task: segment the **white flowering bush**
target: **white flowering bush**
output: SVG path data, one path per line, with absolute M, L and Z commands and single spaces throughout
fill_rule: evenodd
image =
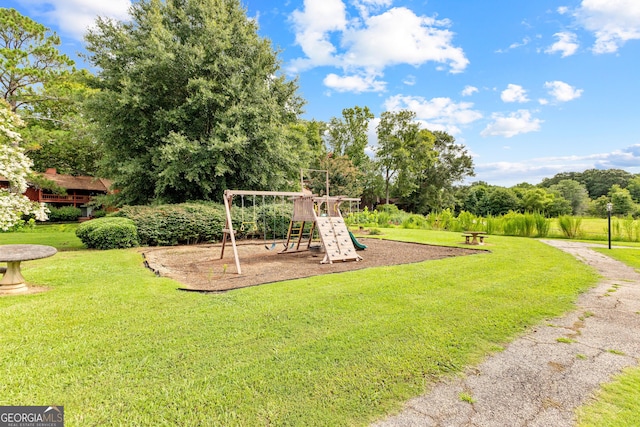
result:
M 27 188 L 27 178 L 31 171 L 32 162 L 24 153 L 20 145 L 21 137 L 17 129 L 22 126 L 22 122 L 18 116 L 12 112 L 8 104 L 0 99 L 0 176 L 10 183 L 8 188 L 0 188 L 0 229 L 5 231 L 21 221 L 23 215 L 34 215 L 37 220 L 43 221 L 47 220 L 47 209 L 43 203 L 36 203 L 31 201 L 23 194 Z

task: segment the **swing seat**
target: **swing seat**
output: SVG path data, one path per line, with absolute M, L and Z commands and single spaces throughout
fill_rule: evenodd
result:
M 270 245 L 272 246 L 266 245 L 265 244 L 265 248 L 270 251 L 275 249 L 277 246 L 277 244 L 278 243 L 274 242 Z

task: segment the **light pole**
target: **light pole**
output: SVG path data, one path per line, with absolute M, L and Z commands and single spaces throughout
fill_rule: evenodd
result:
M 613 204 L 611 203 L 607 203 L 606 207 L 608 215 L 608 249 L 611 249 L 611 214 L 613 206 Z

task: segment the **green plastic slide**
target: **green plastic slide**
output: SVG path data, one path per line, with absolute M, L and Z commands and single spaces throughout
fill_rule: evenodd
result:
M 359 242 L 351 231 L 349 231 L 349 234 L 354 245 L 354 246 L 358 251 L 366 249 L 367 247 L 366 245 L 362 244 Z

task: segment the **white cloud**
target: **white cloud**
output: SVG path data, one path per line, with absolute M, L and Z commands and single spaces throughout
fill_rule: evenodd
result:
M 413 11 L 404 7 L 396 7 L 374 14 L 379 8 L 387 8 L 392 4 L 391 0 L 359 0 L 355 2 L 360 16 L 347 20 L 346 6 L 342 0 L 305 0 L 303 9 L 294 11 L 291 17 L 296 35 L 296 42 L 302 49 L 305 56 L 291 61 L 288 68 L 290 72 L 298 72 L 320 66 L 332 66 L 344 70 L 345 76 L 355 75 L 380 77 L 386 67 L 402 64 L 409 64 L 417 67 L 429 62 L 448 66 L 450 73 L 458 73 L 464 71 L 469 62 L 462 49 L 453 45 L 452 41 L 454 34 L 448 29 L 450 22 L 429 17 L 416 15 Z
M 524 37 L 521 42 L 517 42 L 513 43 L 506 49 L 499 49 L 494 52 L 498 53 L 505 53 L 509 51 L 510 50 L 516 49 L 520 47 L 528 45 L 531 41 L 532 40 L 528 37 Z
M 562 15 L 568 13 L 569 9 L 569 8 L 565 6 L 561 6 L 557 8 L 557 12 Z
M 457 103 L 449 98 L 434 98 L 430 100 L 417 96 L 409 96 L 397 95 L 387 99 L 384 104 L 387 111 L 398 111 L 404 109 L 412 111 L 416 113 L 416 119 L 422 123 L 424 127 L 433 130 L 443 130 L 455 135 L 461 132 L 459 126 L 466 125 L 478 120 L 482 118 L 482 113 L 472 109 L 474 103 L 466 102 Z
M 620 169 L 637 168 L 640 166 L 640 143 L 626 148 L 601 155 L 595 164 L 595 168 L 606 169 L 616 168 Z
M 517 162 L 499 162 L 475 164 L 476 177 L 466 180 L 470 182 L 481 180 L 496 185 L 511 186 L 524 181 L 533 184 L 541 182 L 543 178 L 553 176 L 558 173 L 572 171 L 580 172 L 589 169 L 609 169 L 614 168 L 626 170 L 637 174 L 640 163 L 640 143 L 629 147 L 610 152 L 579 156 L 566 156 L 535 158 Z
M 327 87 L 338 92 L 352 92 L 356 93 L 369 92 L 377 92 L 384 91 L 386 86 L 385 82 L 376 80 L 374 74 L 364 75 L 339 76 L 333 73 L 326 76 L 323 82 Z
M 577 89 L 570 85 L 564 82 L 560 81 L 553 81 L 551 82 L 545 82 L 544 88 L 549 89 L 549 94 L 554 97 L 556 101 L 561 102 L 567 102 L 576 99 L 580 97 L 583 91 L 582 89 Z
M 366 20 L 364 28 L 356 28 L 352 27 L 345 32 L 342 43 L 348 49 L 343 58 L 345 65 L 360 67 L 374 67 L 378 69 L 397 64 L 409 64 L 417 66 L 430 61 L 449 64 L 453 73 L 463 71 L 469 63 L 462 50 L 451 45 L 453 33 L 446 29 L 438 28 L 447 26 L 449 21 L 443 21 L 423 16 L 418 16 L 412 11 L 406 8 L 401 7 L 391 9 L 379 15 L 372 16 Z
M 356 8 L 363 17 L 367 17 L 373 12 L 383 7 L 389 7 L 393 4 L 393 0 L 354 0 L 353 3 Z
M 549 104 L 549 101 L 548 100 L 544 98 L 540 98 L 538 101 L 540 105 L 545 105 Z
M 335 65 L 339 62 L 335 59 L 336 49 L 329 36 L 333 32 L 343 31 L 347 27 L 346 10 L 344 3 L 340 0 L 326 0 L 320 1 L 304 0 L 304 11 L 295 10 L 291 16 L 296 33 L 296 43 L 301 47 L 307 58 L 296 60 L 294 68 L 311 68 L 317 65 Z
M 600 54 L 605 53 L 614 53 L 628 41 L 640 39 L 640 2 L 636 0 L 582 0 L 581 4 L 575 13 L 578 22 L 587 30 L 592 32 L 596 39 L 592 49 L 594 53 Z
M 461 95 L 464 96 L 470 96 L 474 93 L 478 92 L 479 90 L 478 88 L 473 86 L 468 85 L 462 90 Z
M 410 86 L 414 86 L 416 83 L 416 77 L 413 75 L 408 75 L 403 81 L 404 84 Z
M 577 50 L 579 46 L 577 42 L 577 38 L 576 34 L 569 32 L 560 32 L 553 35 L 559 39 L 555 43 L 545 50 L 545 52 L 551 54 L 560 52 L 562 58 L 573 55 Z
M 540 130 L 540 126 L 543 121 L 532 117 L 530 111 L 526 110 L 519 110 L 506 116 L 499 113 L 494 113 L 492 116 L 493 122 L 487 125 L 487 127 L 481 132 L 481 136 L 502 136 L 508 138 L 521 134 Z
M 508 84 L 507 88 L 501 94 L 501 98 L 504 102 L 509 103 L 516 102 L 521 103 L 525 103 L 529 101 L 526 94 L 526 90 L 522 86 L 513 84 Z
M 47 22 L 53 23 L 61 29 L 61 31 L 72 36 L 78 40 L 82 40 L 88 28 L 92 26 L 98 16 L 111 18 L 119 20 L 125 20 L 129 19 L 128 11 L 131 5 L 131 0 L 112 0 L 106 1 L 84 0 L 50 0 L 46 1 L 34 0 L 19 0 L 19 3 L 26 7 L 36 16 L 41 16 L 45 18 Z

